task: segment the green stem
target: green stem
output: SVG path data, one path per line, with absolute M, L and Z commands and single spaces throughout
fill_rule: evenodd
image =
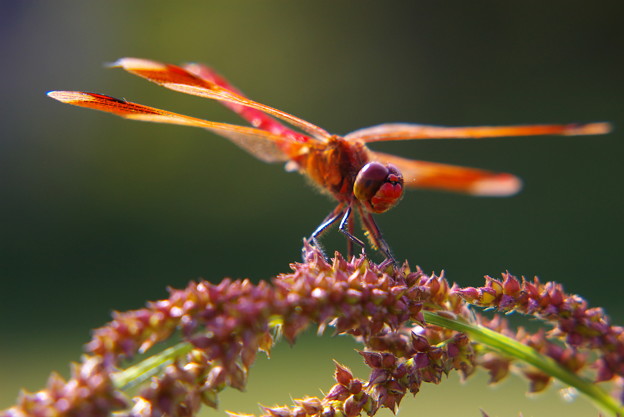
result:
M 127 389 L 140 383 L 156 373 L 165 366 L 169 365 L 177 358 L 189 352 L 193 349 L 193 345 L 187 342 L 181 342 L 130 367 L 122 371 L 114 373 L 112 378 L 116 386 L 120 389 Z
M 551 358 L 540 354 L 534 349 L 522 343 L 482 326 L 471 324 L 434 313 L 426 310 L 424 314 L 426 322 L 442 327 L 458 331 L 467 334 L 473 340 L 497 352 L 517 359 L 531 365 L 565 384 L 574 388 L 585 395 L 600 408 L 616 416 L 624 416 L 624 408 L 612 397 L 590 380 L 581 377 L 564 368 Z M 143 381 L 153 375 L 179 357 L 191 351 L 193 347 L 189 342 L 181 342 L 128 368 L 113 375 L 114 384 L 121 389 L 127 389 Z
M 112 377 L 114 384 L 121 390 L 129 389 L 141 383 L 150 377 L 156 374 L 164 367 L 172 363 L 177 358 L 188 353 L 193 349 L 193 344 L 186 342 L 181 342 L 173 346 L 145 359 L 138 363 L 124 370 L 114 373 Z M 282 318 L 278 316 L 271 317 L 269 328 L 279 328 L 282 322 Z
M 487 328 L 439 315 L 433 312 L 425 311 L 424 314 L 426 322 L 442 327 L 458 331 L 466 334 L 473 340 L 480 343 L 497 352 L 512 357 L 529 364 L 584 394 L 600 408 L 609 413 L 618 416 L 624 415 L 624 407 L 592 381 L 581 377 L 567 370 L 551 358 L 541 354 L 534 349 L 522 343 Z

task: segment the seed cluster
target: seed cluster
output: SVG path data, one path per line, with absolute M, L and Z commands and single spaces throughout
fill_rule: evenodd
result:
M 265 417 L 356 416 L 364 412 L 373 416 L 382 406 L 396 412 L 406 393 L 417 394 L 422 383 L 438 383 L 452 370 L 467 378 L 479 365 L 489 371 L 493 383 L 506 377 L 513 364 L 511 359 L 483 349 L 462 333 L 425 322 L 423 311 L 431 311 L 468 322 L 475 322 L 522 341 L 576 373 L 587 367 L 589 350 L 598 351 L 601 356 L 592 364 L 598 367 L 597 380 L 622 379 L 622 328 L 612 327 L 599 309 L 589 309 L 580 297 L 566 295 L 558 284 L 522 281 L 505 274 L 503 281 L 487 278 L 484 288 L 462 288 L 450 284 L 443 276 L 428 275 L 419 269 L 411 270 L 407 264 L 397 267 L 387 262 L 376 264 L 363 257 L 346 260 L 338 254 L 330 264 L 316 249 L 308 247 L 305 262 L 292 264 L 292 272 L 278 276 L 269 283 L 226 279 L 215 285 L 206 281 L 192 282 L 182 290 L 169 289 L 170 298 L 150 303 L 143 309 L 115 314 L 111 323 L 94 331 L 92 340 L 85 346 L 88 352 L 67 381 L 52 375 L 45 389 L 36 393 L 22 393 L 15 406 L 1 413 L 1 417 L 42 416 L 106 416 L 115 411 L 119 416 L 195 416 L 202 404 L 217 408 L 219 392 L 229 386 L 242 391 L 258 351 L 269 353 L 278 333 L 291 343 L 310 325 L 353 336 L 363 347 L 360 354 L 371 372 L 367 378 L 357 378 L 344 366 L 336 364 L 335 383 L 324 396 L 296 399 L 291 406 L 262 407 Z M 146 351 L 176 334 L 190 347 L 144 385 L 133 398 L 126 398 L 117 379 L 122 362 Z M 471 310 L 470 304 L 497 309 L 503 312 L 516 311 L 555 323 L 555 331 L 512 331 L 503 318 L 486 319 Z M 531 390 L 539 391 L 548 384 L 551 377 L 524 366 L 523 371 L 531 383 Z
M 610 319 L 601 308 L 589 308 L 587 301 L 577 295 L 565 293 L 561 284 L 551 282 L 541 283 L 537 277 L 530 281 L 524 279 L 520 280 L 506 272 L 500 280 L 486 276 L 486 285 L 480 288 L 469 287 L 457 291 L 465 300 L 477 306 L 491 308 L 504 313 L 517 312 L 526 315 L 530 315 L 553 325 L 553 329 L 547 333 L 541 331 L 531 334 L 522 329 L 513 336 L 554 359 L 568 369 L 576 373 L 585 366 L 588 360 L 588 350 L 598 355 L 592 362 L 596 382 L 611 381 L 621 384 L 624 377 L 624 327 L 611 325 Z M 489 326 L 501 331 L 504 325 L 500 320 Z M 554 339 L 562 343 L 553 343 Z

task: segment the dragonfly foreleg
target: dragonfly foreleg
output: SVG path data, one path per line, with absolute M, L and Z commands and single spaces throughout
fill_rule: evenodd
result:
M 359 212 L 365 229 L 372 244 L 378 248 L 389 260 L 396 264 L 396 261 L 391 251 L 389 246 L 385 240 L 384 240 L 381 232 L 374 220 L 371 214 L 359 208 Z
M 350 216 L 352 211 L 352 207 L 348 207 L 339 225 L 339 230 L 349 239 L 348 244 L 348 258 L 352 257 L 352 244 L 354 243 L 361 247 L 363 255 L 365 252 L 365 243 L 361 240 L 352 234 L 353 228 L 352 219 Z

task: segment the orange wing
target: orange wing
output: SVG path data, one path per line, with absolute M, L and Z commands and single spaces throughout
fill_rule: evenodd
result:
M 522 185 L 521 180 L 512 174 L 504 173 L 497 173 L 485 170 L 417 160 L 411 160 L 388 154 L 376 152 L 371 152 L 371 158 L 378 161 L 395 165 L 402 173 L 404 177 L 404 186 L 412 188 L 425 188 L 464 193 L 479 196 L 507 196 L 515 194 L 520 190 Z
M 303 145 L 294 140 L 254 128 L 208 121 L 158 109 L 100 94 L 72 91 L 52 91 L 47 94 L 53 98 L 64 103 L 103 111 L 117 115 L 124 118 L 144 121 L 201 127 L 227 138 L 259 159 L 268 162 L 288 161 L 290 155 Z
M 216 100 L 234 103 L 257 109 L 281 119 L 321 140 L 325 140 L 331 136 L 328 132 L 317 126 L 295 116 L 263 104 L 256 102 L 195 74 L 181 67 L 145 59 L 131 58 L 123 58 L 110 65 L 114 67 L 120 67 L 127 71 L 171 90 Z
M 233 111 L 247 121 L 254 127 L 277 135 L 290 137 L 300 142 L 308 142 L 311 138 L 307 135 L 293 130 L 271 116 L 260 110 L 239 104 L 227 101 L 220 101 L 221 104 Z M 246 98 L 244 94 L 227 80 L 207 65 L 196 63 L 183 65 L 184 69 L 196 76 L 205 80 L 210 83 L 213 83 L 242 97 Z
M 357 130 L 346 135 L 345 140 L 359 140 L 365 142 L 417 139 L 478 138 L 547 135 L 591 135 L 604 134 L 610 132 L 612 126 L 608 123 L 594 123 L 557 125 L 530 125 L 506 126 L 447 127 L 399 123 L 393 124 L 383 124 Z

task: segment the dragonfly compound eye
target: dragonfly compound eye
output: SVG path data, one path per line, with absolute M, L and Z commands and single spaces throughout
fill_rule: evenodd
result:
M 369 212 L 376 213 L 382 213 L 397 205 L 403 194 L 403 177 L 399 170 L 394 166 L 390 164 L 385 165 L 379 162 L 369 162 L 359 171 L 354 184 L 354 194 L 358 200 L 362 203 Z

